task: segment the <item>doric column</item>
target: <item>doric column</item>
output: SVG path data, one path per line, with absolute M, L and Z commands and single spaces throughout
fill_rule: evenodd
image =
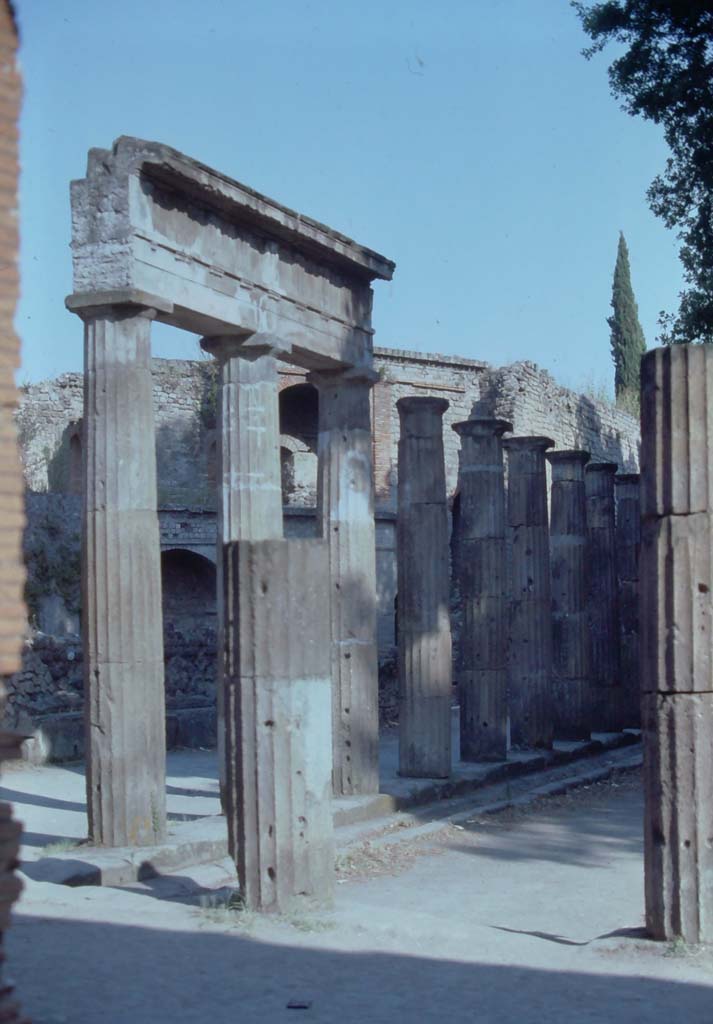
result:
M 505 528 L 505 496 L 502 433 L 512 430 L 512 424 L 500 419 L 472 419 L 452 426 L 461 438 L 459 477 L 460 508 L 457 567 L 463 611 L 461 634 L 460 708 L 460 754 L 463 761 L 499 760 L 507 758 L 507 648 L 508 594 Z
M 398 579 L 397 617 L 398 623 L 399 717 L 399 773 L 403 776 L 422 778 L 445 778 L 451 773 L 451 725 L 452 673 L 449 598 L 450 591 L 448 530 L 442 417 L 449 404 L 445 399 L 426 397 L 404 397 L 396 402 L 399 413 L 397 547 Z
M 551 467 L 550 548 L 552 599 L 554 736 L 559 739 L 588 739 L 591 733 L 592 713 L 592 689 L 589 671 L 589 631 L 587 617 L 587 539 L 585 483 L 585 466 L 590 457 L 589 452 L 578 450 L 548 452 L 547 458 Z
M 279 449 L 279 414 L 276 346 L 269 341 L 255 336 L 249 340 L 233 336 L 216 336 L 201 339 L 202 348 L 213 355 L 218 362 L 216 396 L 217 430 L 216 474 L 217 482 L 217 681 L 216 689 L 217 735 L 221 804 L 225 812 L 225 715 L 224 711 L 225 613 L 223 580 L 223 546 L 241 539 L 259 540 L 283 537 L 281 477 Z
M 369 794 L 379 791 L 378 736 L 378 669 L 376 627 L 376 580 L 370 396 L 377 374 L 369 368 L 357 368 L 342 372 L 311 373 L 308 379 L 319 388 L 318 500 L 318 531 L 329 545 L 330 625 L 333 689 L 333 782 L 335 795 Z
M 156 453 L 149 327 L 158 307 L 130 304 L 100 307 L 84 297 L 84 305 L 67 304 L 85 320 L 82 577 L 85 718 L 89 833 L 93 843 L 110 846 L 147 845 L 161 840 L 165 834 L 165 715 L 160 546 L 157 512 Z
M 593 732 L 618 732 L 622 727 L 622 693 L 620 673 L 614 487 L 617 463 L 590 463 L 585 470 L 585 482 L 587 509 L 588 612 L 590 639 L 591 674 L 593 690 L 593 717 L 591 727 Z
M 329 902 L 333 891 L 334 847 L 331 802 L 331 679 L 329 637 L 327 542 L 314 540 L 267 540 L 230 543 L 224 547 L 227 618 L 225 680 L 227 822 L 230 853 L 236 863 L 241 895 L 250 910 L 287 912 L 299 901 Z
M 549 437 L 527 436 L 506 439 L 504 446 L 508 453 L 508 484 L 507 519 L 512 547 L 512 596 L 509 653 L 509 704 L 511 741 L 514 746 L 551 748 L 553 738 L 552 675 L 552 623 L 546 465 L 545 451 L 555 443 Z
M 713 348 L 708 345 L 676 345 L 647 352 L 641 361 L 642 400 L 640 609 L 642 717 L 645 804 L 644 808 L 646 926 L 652 938 L 698 943 L 713 943 L 713 770 L 711 760 L 713 745 L 713 427 Z
M 616 508 L 616 554 L 617 558 L 621 681 L 622 689 L 622 723 L 624 727 L 636 728 L 640 727 L 639 644 L 639 628 L 638 615 L 639 585 L 638 566 L 641 534 L 640 487 L 640 478 L 638 474 L 617 474 L 614 479 Z

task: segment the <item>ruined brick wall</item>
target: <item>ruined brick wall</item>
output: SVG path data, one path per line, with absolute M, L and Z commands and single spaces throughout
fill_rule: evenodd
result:
M 459 442 L 451 425 L 474 414 L 499 416 L 513 422 L 515 433 L 552 435 L 558 447 L 585 447 L 596 460 L 617 461 L 624 470 L 635 471 L 638 466 L 639 429 L 637 420 L 613 405 L 580 395 L 557 384 L 550 374 L 528 361 L 496 369 L 483 362 L 437 355 L 376 348 L 374 363 L 380 375 L 372 394 L 373 449 L 376 504 L 382 512 L 395 512 L 399 423 L 396 402 L 402 396 L 420 394 L 446 398 L 450 405 L 443 419 L 448 491 L 450 498 L 456 490 Z M 216 379 L 213 362 L 156 359 L 153 363 L 159 505 L 165 507 L 215 508 L 215 413 Z M 82 375 L 66 374 L 53 381 L 42 382 L 24 389 L 18 419 L 27 485 L 33 491 L 71 492 L 76 424 L 82 414 Z M 316 479 L 315 442 L 310 429 L 305 435 L 291 423 L 282 443 L 289 449 L 298 475 L 287 504 L 302 506 L 314 504 Z M 305 372 L 285 366 L 278 381 L 281 393 L 306 382 Z
M 19 288 L 17 202 L 19 168 L 18 159 L 18 123 L 21 100 L 21 82 L 16 62 L 17 34 L 11 6 L 3 0 L 0 4 L 0 326 L 0 609 L 0 677 L 19 669 L 21 641 L 25 627 L 25 611 L 23 603 L 24 572 L 21 551 L 22 531 L 24 522 L 22 477 L 16 442 L 16 429 L 12 419 L 18 403 L 13 374 L 19 364 L 20 344 L 13 323 Z M 6 924 L 4 912 L 0 916 L 0 928 Z
M 489 368 L 483 380 L 482 405 L 492 414 L 512 422 L 515 434 L 538 434 L 552 437 L 558 448 L 581 448 L 590 452 L 593 460 L 618 462 L 621 471 L 638 472 L 640 432 L 638 420 L 611 403 L 597 400 L 562 387 L 545 371 L 532 362 L 519 362 L 499 369 Z

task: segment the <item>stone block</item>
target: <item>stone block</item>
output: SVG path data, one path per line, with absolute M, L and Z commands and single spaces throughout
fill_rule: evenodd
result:
M 674 693 L 668 694 L 645 694 L 642 699 L 642 726 L 644 747 L 646 924 L 652 938 L 671 940 L 679 938 L 688 943 L 713 942 L 713 755 L 713 693 Z
M 706 513 L 643 520 L 640 565 L 641 692 L 713 692 L 713 659 L 711 649 L 713 638 L 713 598 L 712 517 Z
M 713 418 L 706 414 L 713 401 L 713 351 L 708 345 L 674 345 L 651 350 L 644 355 L 641 365 L 641 413 L 642 435 L 641 458 L 641 507 L 643 516 L 686 515 L 713 509 Z
M 229 849 L 236 863 L 241 891 L 249 909 L 288 911 L 303 898 L 327 904 L 333 894 L 334 848 L 331 812 L 332 773 L 331 740 L 331 668 L 329 630 L 328 550 L 325 542 L 312 540 L 240 542 L 226 546 L 224 568 L 226 599 L 226 670 L 225 683 L 227 812 Z

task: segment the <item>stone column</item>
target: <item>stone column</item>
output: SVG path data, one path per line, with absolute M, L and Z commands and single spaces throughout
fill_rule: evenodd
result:
M 201 347 L 216 358 L 218 365 L 216 392 L 217 438 L 217 625 L 217 739 L 221 804 L 225 813 L 225 725 L 223 677 L 225 658 L 223 563 L 223 546 L 231 542 L 242 539 L 259 540 L 283 537 L 281 477 L 279 446 L 279 413 L 276 347 L 264 339 L 229 336 L 215 336 L 201 339 Z
M 617 474 L 614 479 L 616 506 L 616 544 L 620 637 L 620 656 L 622 695 L 622 723 L 624 727 L 636 728 L 640 727 L 639 643 L 639 630 L 638 613 L 639 587 L 638 566 L 641 534 L 640 489 L 640 479 L 638 474 Z
M 511 741 L 514 746 L 551 748 L 553 739 L 552 671 L 552 622 L 546 464 L 545 451 L 555 443 L 550 438 L 538 436 L 508 438 L 503 444 L 508 453 L 508 486 L 507 519 L 512 547 L 512 601 L 510 621 L 509 662 L 509 706 Z
M 397 606 L 399 694 L 399 775 L 420 778 L 446 778 L 451 773 L 451 723 L 452 673 L 449 601 L 450 591 L 448 530 L 442 417 L 449 404 L 446 400 L 432 397 L 404 397 L 396 402 L 400 418 L 400 438 L 398 448 L 398 499 L 397 532 L 398 598 Z
M 461 638 L 460 705 L 460 753 L 462 761 L 503 760 L 507 758 L 507 648 L 508 596 L 505 527 L 505 496 L 502 433 L 512 430 L 512 424 L 500 419 L 472 419 L 452 426 L 461 438 L 459 478 L 460 510 L 457 575 L 459 579 L 463 614 Z
M 644 747 L 646 924 L 652 938 L 672 940 L 679 937 L 687 943 L 713 942 L 713 564 L 713 420 L 709 414 L 713 401 L 713 347 L 706 345 L 677 345 L 646 352 L 641 363 L 642 401 L 640 602 L 642 721 Z
M 334 847 L 331 802 L 331 666 L 329 636 L 328 546 L 321 540 L 268 540 L 231 543 L 224 547 L 226 661 L 225 678 L 227 823 L 230 853 L 236 864 L 241 893 L 249 910 L 289 912 L 299 900 L 329 902 L 334 884 Z
M 587 539 L 585 483 L 585 466 L 590 457 L 589 452 L 578 450 L 548 452 L 547 458 L 551 467 L 550 548 L 552 597 L 554 734 L 556 738 L 570 740 L 590 739 L 592 718 L 592 690 L 589 667 L 589 631 L 587 615 Z
M 147 845 L 165 837 L 165 712 L 160 547 L 157 511 L 156 452 L 150 349 L 150 324 L 157 310 L 140 305 L 72 307 L 85 322 L 82 579 L 85 718 L 89 833 L 92 843 L 110 846 Z
M 376 628 L 376 568 L 370 401 L 372 386 L 379 376 L 369 368 L 358 368 L 342 372 L 311 373 L 308 379 L 319 388 L 318 497 L 318 533 L 328 542 L 331 592 L 330 625 L 333 689 L 333 782 L 335 795 L 377 794 L 379 787 L 379 755 L 378 666 Z
M 620 672 L 614 488 L 614 477 L 618 468 L 616 464 L 600 462 L 588 465 L 585 472 L 587 511 L 588 608 L 593 696 L 592 732 L 618 732 L 622 727 L 622 693 Z

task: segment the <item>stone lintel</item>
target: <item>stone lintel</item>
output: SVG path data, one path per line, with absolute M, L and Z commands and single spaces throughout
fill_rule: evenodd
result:
M 94 181 L 109 163 L 115 175 L 122 164 L 135 173 L 140 173 L 224 212 L 233 219 L 251 224 L 301 250 L 325 261 L 334 263 L 370 280 L 378 279 L 391 280 L 396 264 L 381 255 L 327 226 L 287 207 L 245 185 L 166 145 L 123 135 L 115 141 L 111 150 L 93 149 L 89 151 L 87 179 Z
M 89 318 L 116 309 L 127 308 L 132 315 L 146 315 L 152 318 L 161 313 L 170 315 L 173 311 L 173 303 L 139 289 L 130 288 L 88 292 L 75 292 L 65 298 L 65 305 L 68 311 L 75 313 L 83 318 Z
M 501 437 L 504 433 L 512 431 L 513 427 L 509 421 L 497 418 L 473 418 L 468 420 L 459 422 L 452 425 L 452 429 L 460 436 L 470 437 L 495 436 Z

